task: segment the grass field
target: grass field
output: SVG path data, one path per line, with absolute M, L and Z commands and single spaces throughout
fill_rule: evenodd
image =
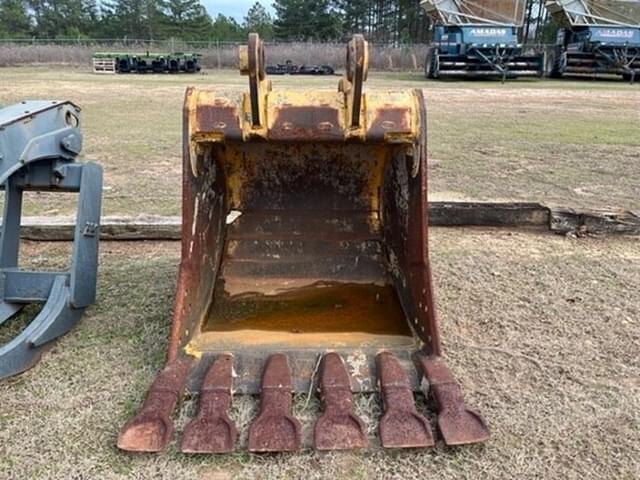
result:
M 374 395 L 358 395 L 356 409 L 369 425 L 371 449 L 360 453 L 320 453 L 307 449 L 298 455 L 251 455 L 242 449 L 230 456 L 189 456 L 178 453 L 174 442 L 165 454 L 132 456 L 114 448 L 118 429 L 137 409 L 151 380 L 162 365 L 166 349 L 180 248 L 179 242 L 102 242 L 97 303 L 88 310 L 79 325 L 50 349 L 36 367 L 22 375 L 0 382 L 0 479 L 180 479 L 197 480 L 260 479 L 553 479 L 640 479 L 640 301 L 640 238 L 571 239 L 532 231 L 433 228 L 430 245 L 437 301 L 446 356 L 468 399 L 488 420 L 493 436 L 487 444 L 468 447 L 396 452 L 380 450 L 376 434 L 380 400 Z M 602 81 L 427 82 L 418 75 L 372 72 L 368 85 L 424 88 L 429 110 L 430 194 L 435 199 L 520 200 L 572 206 L 638 208 L 640 196 L 640 88 L 620 82 Z M 105 214 L 178 214 L 180 206 L 180 125 L 182 97 L 185 85 L 235 85 L 246 90 L 245 80 L 229 70 L 193 76 L 95 76 L 86 71 L 26 67 L 0 70 L 0 105 L 35 98 L 71 99 L 82 106 L 86 156 L 105 166 Z M 65 266 L 69 243 L 24 243 L 22 266 L 41 269 Z M 30 194 L 26 214 L 61 215 L 71 212 L 72 200 L 59 201 L 59 196 Z M 247 426 L 257 411 L 257 398 L 236 396 L 232 413 L 246 442 Z M 300 394 L 294 401 L 295 414 L 303 421 L 306 442 L 319 408 L 317 400 Z M 0 329 L 0 344 L 21 328 L 28 319 L 26 314 Z M 195 409 L 194 400 L 182 403 L 177 421 L 178 433 Z M 305 78 L 308 87 L 335 86 L 337 78 Z M 293 86 L 293 79 L 274 78 L 275 89 Z
M 637 290 L 640 285 L 640 243 L 637 239 L 575 240 L 544 234 L 491 230 L 434 229 L 431 243 L 439 309 L 447 358 L 465 391 L 467 399 L 484 413 L 492 428 L 493 440 L 483 446 L 388 453 L 374 448 L 366 452 L 325 454 L 309 451 L 296 455 L 253 456 L 242 451 L 232 456 L 190 457 L 176 452 L 175 447 L 160 455 L 128 455 L 115 450 L 115 437 L 123 422 L 135 411 L 149 382 L 162 363 L 166 344 L 179 248 L 178 243 L 105 243 L 102 247 L 99 303 L 90 309 L 79 326 L 55 345 L 32 371 L 0 384 L 0 478 L 143 478 L 153 479 L 308 478 L 382 479 L 457 478 L 587 478 L 636 479 L 640 473 L 640 388 L 639 329 Z M 60 263 L 66 244 L 26 244 L 28 263 L 44 266 Z M 233 415 L 243 434 L 258 405 L 255 398 L 235 397 Z M 295 400 L 296 413 L 303 421 L 307 437 L 318 408 L 317 402 L 306 403 L 304 395 Z M 360 397 L 357 407 L 374 431 L 379 410 L 375 398 Z M 178 423 L 179 427 L 194 410 L 193 402 L 184 403 Z
M 136 409 L 156 370 L 161 366 L 166 344 L 179 249 L 179 243 L 103 243 L 98 303 L 88 311 L 79 326 L 55 345 L 32 371 L 0 384 L 0 478 L 165 479 L 314 479 L 327 478 L 368 479 L 479 478 L 635 479 L 640 475 L 640 332 L 637 291 L 640 281 L 640 243 L 639 239 L 573 240 L 546 234 L 489 230 L 433 229 L 432 247 L 437 296 L 447 359 L 463 385 L 467 399 L 481 410 L 490 423 L 493 437 L 487 445 L 411 452 L 387 452 L 374 448 L 358 453 L 320 453 L 309 451 L 296 455 L 252 456 L 240 450 L 236 455 L 191 457 L 176 452 L 174 444 L 168 453 L 156 455 L 132 455 L 118 452 L 113 444 L 119 428 Z M 60 263 L 66 244 L 26 244 L 31 266 Z M 253 397 L 235 397 L 232 414 L 244 435 L 258 403 Z M 319 405 L 297 396 L 294 411 L 302 419 L 307 438 Z M 378 398 L 359 396 L 358 409 L 375 434 Z M 178 432 L 194 408 L 193 402 L 186 402 L 181 409 Z
M 405 87 L 424 88 L 428 111 L 431 198 L 442 200 L 520 200 L 575 207 L 612 207 L 637 208 L 640 203 L 640 87 L 619 81 L 606 80 L 542 81 L 521 79 L 503 85 L 496 81 L 448 82 L 428 82 L 419 74 L 371 72 L 367 85 L 371 88 Z M 83 108 L 84 155 L 104 165 L 106 184 L 104 210 L 105 214 L 180 214 L 181 137 L 181 107 L 185 86 L 234 86 L 247 91 L 247 80 L 234 71 L 209 71 L 202 75 L 100 76 L 83 69 L 24 67 L 0 69 L 0 105 L 37 98 L 70 99 Z M 31 195 L 25 211 L 29 214 L 56 215 L 70 213 L 72 204 L 70 200 L 61 202 L 59 196 Z M 281 78 L 273 78 L 275 90 L 295 86 L 336 88 L 337 78 Z

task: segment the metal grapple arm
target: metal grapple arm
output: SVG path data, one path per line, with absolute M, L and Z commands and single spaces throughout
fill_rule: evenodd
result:
M 0 239 L 0 326 L 8 321 L 26 305 L 32 303 L 44 303 L 43 307 L 27 327 L 8 343 L 0 346 L 0 379 L 22 372 L 38 362 L 44 345 L 65 333 L 78 322 L 85 308 L 95 301 L 102 180 L 102 168 L 94 163 L 79 164 L 76 160 L 82 148 L 79 108 L 69 102 L 45 101 L 31 101 L 0 109 L 0 188 L 6 192 Z M 24 191 L 79 192 L 78 205 L 71 266 L 67 271 L 55 272 L 30 271 L 18 268 L 21 216 Z

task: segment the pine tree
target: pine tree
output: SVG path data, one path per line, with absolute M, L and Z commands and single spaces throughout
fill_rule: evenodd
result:
M 212 28 L 212 20 L 199 0 L 167 0 L 165 6 L 167 26 L 165 30 L 165 34 L 186 40 L 207 38 L 211 34 Z
M 276 19 L 274 23 L 275 38 L 286 40 L 333 40 L 341 37 L 342 17 L 331 0 L 275 0 L 273 6 L 276 12 Z
M 162 39 L 167 36 L 165 31 L 167 22 L 160 0 L 114 0 L 103 4 L 103 15 L 108 22 L 111 30 L 118 37 L 127 37 L 131 39 Z
M 246 36 L 241 26 L 237 23 L 235 19 L 226 16 L 222 14 L 218 14 L 212 25 L 212 38 L 216 40 L 225 41 L 246 41 Z
M 31 27 L 31 23 L 30 18 L 27 12 L 27 3 L 23 0 L 0 0 L 0 37 L 7 37 L 12 38 L 25 37 L 29 35 Z
M 28 0 L 28 7 L 33 12 L 34 24 L 34 30 L 40 38 L 51 38 L 67 36 L 72 36 L 76 37 L 88 34 L 97 18 L 97 12 L 95 0 Z
M 262 39 L 269 40 L 273 38 L 273 20 L 267 11 L 261 3 L 255 2 L 252 7 L 248 11 L 244 19 L 244 28 L 247 33 L 254 32 L 259 34 Z
M 363 33 L 370 41 L 409 43 L 425 41 L 427 37 L 428 17 L 420 6 L 420 0 L 336 0 L 336 6 L 343 19 L 343 30 L 347 38 L 354 33 Z
M 366 28 L 367 22 L 368 2 L 363 0 L 338 0 L 337 5 L 342 14 L 343 22 L 343 29 L 346 35 L 349 36 L 355 33 L 367 33 Z

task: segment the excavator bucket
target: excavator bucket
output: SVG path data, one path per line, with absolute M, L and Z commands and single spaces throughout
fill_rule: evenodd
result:
M 480 442 L 489 438 L 483 420 L 465 406 L 457 385 L 442 359 L 434 306 L 427 248 L 427 187 L 426 120 L 423 96 L 419 90 L 364 91 L 368 61 L 366 41 L 357 34 L 347 47 L 346 73 L 337 90 L 273 90 L 265 74 L 264 51 L 258 36 L 252 33 L 239 55 L 241 73 L 249 77 L 249 93 L 223 89 L 187 89 L 184 111 L 182 254 L 166 368 L 156 378 L 139 413 L 123 427 L 117 442 L 121 450 L 158 451 L 166 447 L 173 433 L 172 413 L 185 390 L 200 397 L 197 417 L 185 428 L 180 446 L 184 452 L 219 453 L 235 450 L 238 431 L 228 412 L 233 394 L 260 394 L 260 412 L 249 429 L 247 449 L 254 452 L 294 451 L 302 447 L 301 423 L 291 414 L 292 392 L 306 392 L 316 387 L 323 407 L 314 429 L 314 447 L 321 450 L 363 448 L 369 444 L 366 426 L 353 409 L 353 393 L 381 391 L 384 410 L 380 423 L 380 439 L 384 448 L 427 447 L 435 443 L 430 423 L 414 404 L 414 391 L 429 382 L 442 439 L 451 444 Z
M 0 346 L 0 379 L 20 373 L 34 365 L 50 342 L 70 330 L 80 319 L 84 311 L 95 299 L 102 184 L 102 169 L 97 164 L 76 162 L 82 146 L 79 108 L 69 102 L 47 101 L 30 101 L 0 109 L 0 189 L 4 191 L 4 210 L 0 240 L 0 326 L 6 327 L 27 304 L 44 304 L 41 309 L 28 325 L 13 338 Z M 67 271 L 55 272 L 31 271 L 19 268 L 20 229 L 23 194 L 28 191 L 78 192 L 78 205 L 71 266 Z

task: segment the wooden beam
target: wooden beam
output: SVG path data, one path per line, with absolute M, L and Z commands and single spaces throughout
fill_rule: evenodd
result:
M 592 235 L 615 234 L 640 235 L 640 215 L 631 211 L 617 210 L 582 210 L 566 208 L 549 208 L 536 203 L 447 202 L 431 202 L 429 206 L 429 222 L 430 226 L 451 227 L 466 226 L 512 228 L 539 228 L 561 234 Z M 181 218 L 176 216 L 144 216 L 130 217 L 108 216 L 102 219 L 101 238 L 105 240 L 181 240 Z M 22 217 L 21 237 L 28 240 L 47 241 L 67 241 L 72 239 L 75 226 L 73 217 Z
M 132 217 L 106 216 L 101 219 L 100 238 L 104 240 L 181 240 L 181 218 L 176 216 L 142 216 Z M 28 240 L 47 241 L 66 241 L 74 239 L 75 219 L 71 217 L 23 217 L 21 227 L 21 238 Z
M 579 210 L 558 207 L 550 209 L 550 230 L 554 232 L 562 234 L 590 235 L 608 235 L 615 234 L 640 235 L 640 214 L 635 212 L 617 209 L 613 210 Z
M 433 226 L 480 226 L 503 227 L 528 227 L 532 226 L 547 227 L 549 223 L 549 209 L 537 203 L 502 203 L 480 202 L 429 202 L 429 224 Z

